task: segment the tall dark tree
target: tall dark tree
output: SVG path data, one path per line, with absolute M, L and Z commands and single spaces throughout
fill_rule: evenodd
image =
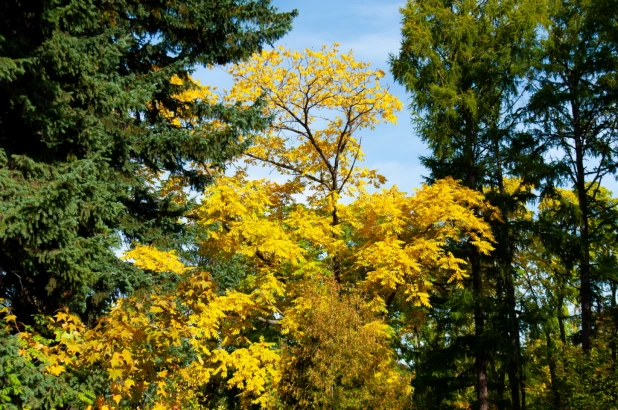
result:
M 536 88 L 529 104 L 531 121 L 536 127 L 536 135 L 538 139 L 553 148 L 555 167 L 577 193 L 580 216 L 578 269 L 580 278 L 581 338 L 583 350 L 587 352 L 591 349 L 591 336 L 593 325 L 593 281 L 590 258 L 590 249 L 593 238 L 590 231 L 591 207 L 596 200 L 603 177 L 617 173 L 616 156 L 618 152 L 618 24 L 615 18 L 618 0 L 571 0 L 559 2 L 552 14 L 551 21 L 539 51 L 541 62 L 535 75 Z
M 529 212 L 528 218 L 534 218 L 534 229 L 529 231 L 529 242 L 518 250 L 517 259 L 521 265 L 522 279 L 518 284 L 522 300 L 522 310 L 527 329 L 525 336 L 528 376 L 530 380 L 530 408 L 615 408 L 617 393 L 616 389 L 618 377 L 615 354 L 616 332 L 615 295 L 612 290 L 618 282 L 615 250 L 618 243 L 615 226 L 618 216 L 617 201 L 607 189 L 599 186 L 596 201 L 591 203 L 590 234 L 595 238 L 591 246 L 591 271 L 595 279 L 593 288 L 596 323 L 593 355 L 581 355 L 580 315 L 574 309 L 578 304 L 578 268 L 580 239 L 579 230 L 581 223 L 576 189 L 556 189 L 551 196 L 543 199 L 536 213 Z M 549 389 L 534 388 L 544 383 Z
M 176 178 L 187 188 L 201 189 L 210 179 L 200 168 L 220 165 L 247 146 L 238 136 L 260 130 L 268 124 L 258 104 L 249 110 L 210 104 L 205 101 L 182 102 L 173 97 L 193 85 L 189 81 L 170 81 L 175 77 L 185 80 L 197 65 L 227 64 L 243 60 L 286 33 L 296 12 L 280 13 L 266 0 L 8 0 L 0 3 L 0 298 L 7 300 L 20 321 L 31 323 L 33 313 L 49 314 L 63 305 L 79 312 L 95 312 L 115 294 L 128 292 L 148 281 L 128 264 L 119 261 L 113 250 L 121 241 L 160 242 L 179 237 L 184 227 L 178 221 L 185 211 L 150 178 L 154 175 Z M 179 124 L 172 121 L 169 114 L 196 119 Z
M 487 276 L 495 267 L 489 269 L 483 266 L 499 266 L 493 275 L 503 296 L 508 322 L 503 335 L 510 341 L 508 366 L 512 408 L 519 409 L 521 400 L 519 326 L 517 317 L 512 263 L 513 247 L 507 214 L 514 209 L 513 196 L 507 193 L 504 184 L 512 168 L 510 159 L 517 121 L 515 115 L 521 83 L 530 66 L 532 45 L 545 10 L 544 2 L 532 1 L 490 0 L 481 2 L 468 0 L 430 0 L 426 1 L 409 1 L 403 9 L 403 39 L 399 54 L 391 59 L 391 68 L 396 80 L 405 86 L 412 96 L 411 106 L 421 139 L 427 142 L 433 154 L 422 161 L 431 171 L 430 180 L 450 176 L 460 179 L 470 188 L 481 191 L 489 187 L 495 191 L 494 202 L 503 212 L 506 223 L 496 225 L 497 249 L 492 262 L 483 262 L 481 255 L 471 245 L 461 250 L 470 262 L 470 286 L 474 299 L 474 336 L 473 340 L 478 408 L 489 409 L 489 399 L 487 370 L 489 345 L 486 338 L 487 316 Z

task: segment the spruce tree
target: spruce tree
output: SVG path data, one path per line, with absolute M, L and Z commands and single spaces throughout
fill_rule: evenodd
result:
M 209 174 L 199 170 L 219 166 L 244 149 L 248 142 L 239 137 L 264 128 L 268 123 L 258 102 L 250 109 L 211 104 L 205 101 L 182 102 L 173 97 L 194 85 L 187 78 L 198 65 L 219 65 L 238 62 L 285 35 L 296 12 L 280 13 L 266 0 L 8 0 L 0 3 L 0 297 L 10 304 L 19 321 L 31 323 L 34 313 L 50 314 L 64 305 L 75 311 L 95 315 L 114 295 L 125 294 L 148 283 L 148 277 L 118 259 L 114 251 L 122 242 L 165 243 L 182 236 L 183 226 L 179 221 L 187 209 L 161 190 L 156 177 L 175 178 L 185 189 L 200 189 L 209 182 Z M 195 119 L 178 124 L 170 117 L 179 115 Z

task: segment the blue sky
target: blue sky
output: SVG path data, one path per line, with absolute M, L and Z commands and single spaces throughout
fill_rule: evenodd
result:
M 402 86 L 395 83 L 389 71 L 388 60 L 389 54 L 398 52 L 401 38 L 401 20 L 399 8 L 405 5 L 405 0 L 272 0 L 272 3 L 282 11 L 299 10 L 299 16 L 295 19 L 292 31 L 275 44 L 298 50 L 309 48 L 318 49 L 323 45 L 331 45 L 336 42 L 341 44 L 339 48 L 341 52 L 353 51 L 357 61 L 372 62 L 372 68 L 381 69 L 388 74 L 381 84 L 390 86 L 390 91 L 404 103 L 405 107 L 399 114 L 398 124 L 381 124 L 373 130 L 363 130 L 354 136 L 362 138 L 363 148 L 366 155 L 364 166 L 377 170 L 387 178 L 387 186 L 395 184 L 402 190 L 410 192 L 414 188 L 420 187 L 428 171 L 420 164 L 419 156 L 428 154 L 425 144 L 419 140 L 410 121 L 409 98 Z M 221 67 L 212 71 L 201 69 L 196 72 L 196 76 L 203 84 L 218 85 L 220 90 L 231 88 L 231 79 Z M 617 194 L 618 182 L 610 176 L 603 179 L 602 184 Z M 274 176 L 269 171 L 257 169 L 252 176 L 257 178 Z
M 396 53 L 399 47 L 401 37 L 399 8 L 405 4 L 405 0 L 359 1 L 337 0 L 273 0 L 273 4 L 282 11 L 297 9 L 300 15 L 295 19 L 293 30 L 276 44 L 297 50 L 308 48 L 319 49 L 323 44 L 330 45 L 336 42 L 340 43 L 339 51 L 344 52 L 352 50 L 357 61 L 371 62 L 374 69 L 381 69 L 388 74 L 381 82 L 407 106 L 399 114 L 398 124 L 381 124 L 373 130 L 362 130 L 355 137 L 362 137 L 363 148 L 366 155 L 364 166 L 377 170 L 387 178 L 387 186 L 397 184 L 401 190 L 409 191 L 422 185 L 422 176 L 428 173 L 420 164 L 418 156 L 427 152 L 423 143 L 418 139 L 410 122 L 410 115 L 407 109 L 408 97 L 402 87 L 395 83 L 389 72 L 388 61 L 389 53 Z M 220 89 L 229 89 L 232 82 L 222 69 L 212 71 L 202 70 L 196 71 L 196 76 L 203 84 L 218 85 Z M 266 170 L 260 177 L 269 175 Z

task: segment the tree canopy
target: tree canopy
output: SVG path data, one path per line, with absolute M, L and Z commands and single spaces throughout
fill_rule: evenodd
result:
M 118 259 L 113 251 L 123 244 L 181 241 L 184 229 L 179 219 L 188 211 L 161 188 L 161 181 L 172 179 L 183 186 L 200 190 L 212 179 L 207 169 L 220 166 L 247 146 L 239 137 L 264 129 L 268 123 L 258 102 L 253 109 L 240 110 L 204 99 L 178 99 L 177 95 L 197 87 L 186 79 L 197 66 L 240 62 L 289 31 L 295 12 L 280 13 L 266 1 L 123 1 L 75 0 L 66 2 L 10 0 L 0 5 L 0 244 L 0 297 L 10 301 L 14 313 L 23 321 L 30 324 L 35 313 L 51 314 L 63 305 L 86 316 L 96 317 L 111 299 L 157 281 Z
M 267 0 L 174 1 L 170 0 L 10 0 L 0 4 L 0 409 L 357 409 L 614 409 L 618 398 L 618 201 L 606 184 L 617 175 L 615 166 L 618 53 L 617 0 L 409 0 L 401 9 L 401 48 L 389 58 L 391 73 L 409 95 L 407 113 L 430 152 L 419 160 L 428 172 L 424 185 L 407 192 L 364 163 L 369 138 L 381 138 L 382 127 L 394 127 L 404 106 L 386 82 L 387 74 L 336 43 L 297 51 L 275 44 L 290 28 L 297 11 L 280 11 Z M 224 69 L 233 81 L 226 91 L 208 82 L 213 68 Z

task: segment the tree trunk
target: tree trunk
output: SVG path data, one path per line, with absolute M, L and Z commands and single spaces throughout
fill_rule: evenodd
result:
M 546 332 L 547 357 L 549 368 L 552 394 L 553 408 L 557 410 L 561 409 L 560 381 L 559 382 L 556 370 L 557 368 L 555 359 L 553 353 L 554 349 L 554 345 L 549 331 Z
M 472 271 L 474 302 L 475 341 L 475 359 L 476 381 L 476 390 L 479 406 L 479 410 L 489 410 L 488 401 L 487 368 L 487 356 L 483 340 L 485 327 L 484 313 L 482 300 L 483 296 L 483 285 L 480 259 L 480 255 L 477 249 L 472 246 L 470 252 L 470 259 Z
M 564 306 L 563 296 L 561 292 L 562 291 L 559 291 L 558 302 L 557 311 L 558 309 L 558 315 L 557 317 L 559 326 L 560 338 L 561 341 L 564 346 L 566 343 L 566 334 L 564 322 L 564 318 L 563 314 Z M 564 284 L 564 283 L 560 283 L 560 287 L 566 286 Z
M 507 210 L 502 207 L 503 217 L 506 219 L 505 226 L 501 227 L 502 234 L 500 239 L 503 250 L 502 264 L 506 295 L 506 301 L 508 317 L 508 329 L 511 348 L 511 353 L 507 367 L 511 392 L 512 406 L 512 410 L 521 410 L 520 399 L 520 392 L 522 388 L 520 379 L 521 361 L 520 329 L 517 315 L 513 267 L 512 269 L 513 258 L 510 234 L 509 230 Z M 500 174 L 500 191 L 504 199 L 506 194 L 501 176 Z
M 469 243 L 469 256 L 471 269 L 474 303 L 475 345 L 475 363 L 476 383 L 475 387 L 479 406 L 479 410 L 489 410 L 488 397 L 487 364 L 488 359 L 484 341 L 485 323 L 483 304 L 483 281 L 480 256 L 478 249 L 473 245 Z M 466 113 L 465 116 L 466 139 L 464 149 L 464 153 L 466 165 L 466 183 L 468 188 L 477 191 L 481 190 L 478 184 L 476 168 L 477 167 L 474 149 L 476 141 L 476 135 L 475 124 L 470 113 Z
M 589 353 L 591 346 L 592 314 L 592 292 L 590 272 L 589 214 L 588 201 L 588 196 L 586 191 L 584 162 L 583 151 L 583 142 L 576 129 L 575 141 L 576 157 L 576 174 L 577 176 L 576 187 L 581 215 L 580 230 L 580 242 L 581 248 L 580 267 L 580 290 L 581 312 L 581 324 L 582 348 L 585 353 Z
M 511 243 L 510 228 L 509 222 L 510 212 L 505 202 L 508 195 L 504 186 L 500 147 L 498 139 L 494 144 L 494 156 L 496 161 L 496 167 L 498 186 L 500 197 L 499 206 L 505 223 L 497 227 L 498 241 L 501 252 L 499 254 L 501 266 L 501 272 L 504 280 L 506 295 L 506 305 L 508 318 L 507 327 L 511 346 L 510 357 L 507 366 L 511 396 L 513 410 L 521 410 L 520 401 L 520 392 L 522 388 L 520 379 L 521 361 L 521 353 L 519 320 L 517 316 L 516 303 L 514 280 L 515 273 L 513 269 L 513 248 Z
M 526 409 L 526 378 L 524 366 L 524 362 L 522 360 L 521 373 L 521 409 L 524 410 Z
M 612 350 L 612 370 L 616 373 L 616 368 L 618 364 L 616 356 L 616 337 L 618 332 L 614 326 L 610 347 Z M 612 315 L 615 315 L 616 307 L 616 292 L 618 287 L 617 283 L 612 281 L 610 286 L 612 291 L 612 300 L 610 303 Z M 614 391 L 615 391 L 617 386 L 614 386 Z
M 510 385 L 513 410 L 521 410 L 520 399 L 520 393 L 523 387 L 520 380 L 521 360 L 521 348 L 519 334 L 519 324 L 516 312 L 516 308 L 515 293 L 512 275 L 511 275 L 510 268 L 506 275 L 507 306 L 509 317 L 509 328 L 511 348 L 511 353 L 510 362 L 508 368 L 509 381 Z
M 340 284 L 342 279 L 341 276 L 341 262 L 338 255 L 334 255 L 332 260 L 334 276 L 336 282 Z M 331 226 L 338 226 L 339 222 L 338 214 L 336 204 L 331 213 L 332 219 Z M 333 238 L 338 239 L 336 234 L 333 233 Z

